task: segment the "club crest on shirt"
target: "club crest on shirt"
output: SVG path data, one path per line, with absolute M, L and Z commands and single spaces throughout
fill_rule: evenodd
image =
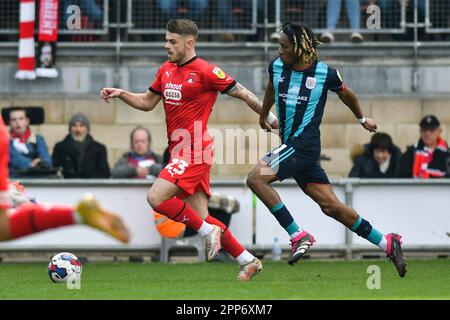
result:
M 224 79 L 225 77 L 225 73 L 218 67 L 214 67 L 213 71 L 212 69 L 213 74 L 214 74 L 220 79 Z
M 192 71 L 189 75 L 189 77 L 187 81 L 189 83 L 193 83 L 197 74 L 193 72 Z
M 306 83 L 305 85 L 307 89 L 313 89 L 316 85 L 316 79 L 312 77 L 307 77 Z

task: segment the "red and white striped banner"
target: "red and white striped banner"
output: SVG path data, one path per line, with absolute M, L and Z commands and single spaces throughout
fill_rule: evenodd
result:
M 55 66 L 55 59 L 56 57 L 55 52 L 58 33 L 58 4 L 59 0 L 40 0 L 39 21 L 39 42 L 37 60 L 38 67 L 36 69 L 36 74 L 38 77 L 55 78 L 58 76 L 58 72 Z
M 35 42 L 34 38 L 35 18 L 35 0 L 20 0 L 20 28 L 19 51 L 19 69 L 15 75 L 17 79 L 25 80 L 23 79 L 32 80 L 36 78 L 35 69 Z
M 56 42 L 58 33 L 58 0 L 40 0 L 39 23 L 39 41 L 46 42 Z

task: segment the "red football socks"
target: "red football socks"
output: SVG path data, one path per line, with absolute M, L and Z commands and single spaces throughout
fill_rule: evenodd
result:
M 9 217 L 11 235 L 13 239 L 17 238 L 52 228 L 63 226 L 72 225 L 76 223 L 74 216 L 74 208 L 69 206 L 61 205 L 40 205 L 32 203 L 27 203 L 20 206 L 13 210 Z
M 225 231 L 222 236 L 221 240 L 222 248 L 233 256 L 233 258 L 237 258 L 241 253 L 245 251 L 245 248 L 236 240 L 232 234 L 228 229 L 222 222 L 215 218 L 210 215 L 209 214 L 205 221 L 209 223 L 209 224 L 213 224 L 219 226 L 222 230 L 226 230 Z
M 154 210 L 159 213 L 162 214 L 175 221 L 183 223 L 195 231 L 199 231 L 203 223 L 203 221 L 190 206 L 183 201 L 179 199 L 175 198 L 170 199 L 165 201 L 158 206 Z

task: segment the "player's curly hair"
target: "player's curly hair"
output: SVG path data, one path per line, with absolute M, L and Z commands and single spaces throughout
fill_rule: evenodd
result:
M 309 27 L 305 25 L 292 22 L 287 22 L 280 27 L 280 32 L 285 33 L 289 38 L 291 42 L 294 46 L 294 52 L 299 56 L 303 56 L 306 63 L 310 63 L 318 60 L 317 47 L 318 45 L 323 44 L 319 41 L 318 41 L 313 32 Z

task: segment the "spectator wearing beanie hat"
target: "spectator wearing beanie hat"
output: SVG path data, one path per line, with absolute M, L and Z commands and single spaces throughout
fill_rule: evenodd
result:
M 69 133 L 64 140 L 56 144 L 53 153 L 53 162 L 55 167 L 62 167 L 64 178 L 110 178 L 110 169 L 107 160 L 107 151 L 105 146 L 98 142 L 94 141 L 93 137 L 89 134 L 90 130 L 90 120 L 82 113 L 78 113 L 73 115 L 69 122 Z

